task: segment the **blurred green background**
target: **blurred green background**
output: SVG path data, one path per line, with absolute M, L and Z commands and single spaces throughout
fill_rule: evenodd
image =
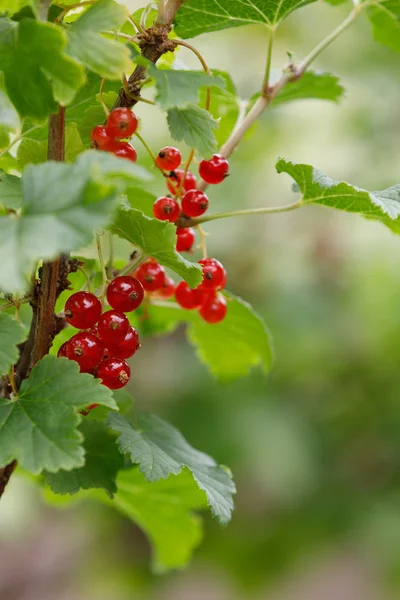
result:
M 207 225 L 209 254 L 218 257 L 228 269 L 230 290 L 248 300 L 264 318 L 274 337 L 276 364 L 268 379 L 257 373 L 231 385 L 219 386 L 188 348 L 182 329 L 169 337 L 146 339 L 141 353 L 133 359 L 132 391 L 139 409 L 153 411 L 177 425 L 189 442 L 232 468 L 238 488 L 233 522 L 224 530 L 205 515 L 205 539 L 186 571 L 160 576 L 149 571 L 150 546 L 141 532 L 111 508 L 86 502 L 61 511 L 44 504 L 38 490 L 25 478 L 14 476 L 2 502 L 0 514 L 0 600 L 262 600 L 392 600 L 400 595 L 400 413 L 399 390 L 400 338 L 400 240 L 380 224 L 315 206 L 286 214 L 216 221 Z M 319 101 L 301 101 L 269 110 L 231 158 L 231 176 L 223 185 L 210 190 L 211 211 L 291 203 L 294 198 L 289 177 L 276 175 L 274 165 L 278 156 L 314 165 L 331 176 L 368 189 L 380 189 L 398 182 L 400 125 L 399 98 L 400 63 L 397 56 L 373 42 L 367 22 L 362 18 L 318 59 L 317 68 L 338 74 L 347 92 L 340 105 Z M 264 71 L 266 36 L 263 28 L 245 27 L 199 37 L 195 42 L 210 66 L 230 72 L 241 96 L 247 98 L 258 90 Z M 283 67 L 288 49 L 300 59 L 341 20 L 350 7 L 332 7 L 319 1 L 295 13 L 280 27 L 272 67 Z M 142 133 L 155 151 L 169 142 L 164 116 L 142 104 L 136 111 L 142 122 Z M 196 59 L 182 49 L 177 60 L 197 69 Z M 142 148 L 138 147 L 140 163 L 149 164 Z M 156 180 L 154 190 L 163 192 L 163 182 Z M 130 2 L 131 9 L 143 4 Z

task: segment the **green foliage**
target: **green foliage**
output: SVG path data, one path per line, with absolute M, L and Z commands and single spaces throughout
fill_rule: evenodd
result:
M 84 82 L 84 71 L 82 66 L 64 52 L 68 41 L 64 31 L 54 24 L 25 19 L 18 23 L 5 19 L 0 19 L 0 62 L 8 95 L 21 117 L 29 117 L 35 121 L 42 121 L 51 113 L 57 111 L 57 102 L 68 103 L 72 100 L 77 90 Z
M 127 9 L 113 0 L 100 0 L 83 13 L 77 20 L 70 24 L 68 29 L 69 39 L 68 51 L 90 70 L 104 77 L 115 80 L 120 80 L 122 74 L 131 69 L 132 65 L 128 48 L 114 40 L 109 40 L 100 34 L 105 29 L 116 29 L 125 21 L 128 15 Z
M 151 483 L 146 480 L 137 468 L 119 472 L 117 481 L 118 491 L 114 499 L 114 505 L 122 512 L 141 527 L 151 540 L 153 547 L 153 566 L 158 572 L 185 567 L 190 559 L 193 551 L 200 543 L 203 537 L 200 517 L 193 514 L 193 510 L 205 509 L 207 503 L 205 495 L 196 485 L 191 475 L 187 469 L 183 469 L 179 475 L 171 476 L 167 479 Z
M 200 34 L 251 24 L 263 24 L 269 26 L 274 26 L 296 9 L 302 7 L 316 0 L 283 0 L 279 2 L 272 2 L 268 0 L 255 0 L 247 3 L 240 0 L 221 0 L 217 2 L 213 0 L 188 0 L 183 3 L 176 16 L 175 23 L 177 33 L 180 37 L 187 38 L 194 37 Z
M 347 212 L 358 213 L 365 217 L 381 221 L 395 232 L 400 232 L 400 184 L 382 191 L 376 192 L 370 192 L 358 188 L 346 182 L 336 182 L 320 171 L 309 165 L 292 163 L 281 159 L 277 164 L 278 173 L 286 172 L 295 180 L 298 187 L 302 194 L 302 202 L 306 204 L 315 203 Z
M 9 133 L 16 133 L 20 126 L 18 114 L 4 91 L 0 85 L 0 149 L 8 147 L 9 141 Z
M 171 136 L 178 141 L 184 141 L 188 146 L 197 149 L 202 156 L 208 158 L 216 150 L 217 144 L 215 137 L 214 132 L 218 125 L 216 121 L 211 116 L 209 112 L 201 108 L 197 105 L 193 104 L 182 108 L 173 108 L 168 110 L 167 117 L 168 125 Z
M 21 343 L 25 338 L 25 334 L 22 326 L 10 316 L 2 312 L 0 315 L 0 338 L 1 342 L 0 349 L 0 373 L 3 374 L 7 373 L 12 364 L 16 363 L 18 356 L 18 352 L 17 345 Z
M 218 77 L 224 80 L 225 84 L 224 89 L 213 87 L 211 95 L 210 112 L 214 119 L 218 121 L 218 127 L 214 132 L 218 145 L 222 145 L 227 140 L 233 129 L 237 121 L 239 114 L 239 98 L 234 84 L 230 75 L 226 72 L 214 69 L 212 71 L 214 77 Z M 200 94 L 200 105 L 204 107 L 206 99 L 206 91 L 203 89 Z
M 174 225 L 147 216 L 134 208 L 123 207 L 119 209 L 111 227 L 112 232 L 122 238 L 130 242 L 142 251 L 145 256 L 154 258 L 161 264 L 171 269 L 186 280 L 191 287 L 195 287 L 201 283 L 201 270 L 199 266 L 186 260 L 175 250 L 176 240 L 176 229 Z
M 171 425 L 153 415 L 139 415 L 137 427 L 125 417 L 111 412 L 107 421 L 111 428 L 120 433 L 118 444 L 122 453 L 128 454 L 133 463 L 139 465 L 140 472 L 144 475 L 149 482 L 154 482 L 180 473 L 183 467 L 189 468 L 200 489 L 205 492 L 213 514 L 222 525 L 226 525 L 230 520 L 233 507 L 232 495 L 236 492 L 229 470 L 224 467 L 218 466 L 211 457 L 192 448 L 178 431 Z
M 119 194 L 126 186 L 134 181 L 148 178 L 146 171 L 140 167 L 126 160 L 118 159 L 107 153 L 89 151 L 82 154 L 75 163 L 67 164 L 50 162 L 26 168 L 22 177 L 21 212 L 18 216 L 10 215 L 0 217 L 0 249 L 10 258 L 0 266 L 0 286 L 3 291 L 12 292 L 24 289 L 26 285 L 25 273 L 30 271 L 35 261 L 41 257 L 50 259 L 59 252 L 74 250 L 90 242 L 94 231 L 104 226 L 110 218 L 110 213 Z M 57 190 L 58 204 L 54 205 L 54 190 Z M 0 186 L 0 201 L 3 201 L 2 185 L 1 181 Z M 6 189 L 6 199 L 10 195 Z
M 23 139 L 18 148 L 17 157 L 19 167 L 22 171 L 27 164 L 39 164 L 47 160 L 48 144 L 47 140 L 35 140 L 26 135 Z M 85 149 L 76 123 L 69 123 L 65 129 L 65 162 L 73 162 Z
M 116 483 L 117 472 L 123 467 L 123 459 L 115 443 L 115 439 L 110 433 L 105 425 L 99 421 L 84 419 L 78 428 L 84 440 L 83 446 L 85 454 L 85 462 L 84 466 L 67 471 L 61 470 L 55 473 L 45 472 L 45 481 L 56 494 L 75 494 L 82 490 L 97 488 L 103 489 L 112 499 L 117 490 Z
M 32 473 L 37 474 L 44 469 L 53 472 L 63 469 L 72 469 L 84 465 L 84 450 L 82 446 L 82 436 L 77 428 L 81 420 L 77 411 L 94 402 L 113 408 L 117 408 L 111 392 L 90 375 L 79 373 L 79 367 L 75 362 L 46 355 L 33 369 L 28 379 L 23 381 L 17 398 L 8 399 L 0 399 L 0 464 L 5 465 L 16 457 L 22 467 Z
M 384 0 L 368 6 L 367 11 L 368 17 L 372 25 L 374 38 L 380 43 L 390 48 L 395 51 L 400 52 L 400 0 Z
M 339 82 L 338 77 L 328 73 L 320 73 L 308 71 L 299 79 L 286 85 L 274 99 L 272 103 L 274 105 L 281 104 L 295 100 L 304 99 L 315 99 L 328 100 L 338 102 L 342 97 L 345 90 Z
M 0 201 L 4 206 L 8 208 L 15 209 L 19 207 L 21 203 L 22 190 L 21 187 L 21 178 L 11 175 L 7 174 L 0 170 Z

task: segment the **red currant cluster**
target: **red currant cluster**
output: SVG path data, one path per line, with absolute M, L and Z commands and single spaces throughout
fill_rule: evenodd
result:
M 112 309 L 102 313 L 102 304 L 95 295 L 89 292 L 82 291 L 75 293 L 68 298 L 64 310 L 66 319 L 72 326 L 82 330 L 61 346 L 58 352 L 58 357 L 65 357 L 78 363 L 81 372 L 90 373 L 101 379 L 103 384 L 111 389 L 119 389 L 126 385 L 130 377 L 130 368 L 126 361 L 140 348 L 138 333 L 130 324 L 126 314 L 138 308 L 144 297 L 144 290 L 141 282 L 130 276 L 118 276 L 110 283 L 107 289 L 107 300 Z
M 128 159 L 134 162 L 137 160 L 137 153 L 134 147 L 126 141 L 120 141 L 123 139 L 130 138 L 135 132 L 138 126 L 138 120 L 136 116 L 129 108 L 117 108 L 110 112 L 107 119 L 106 125 L 98 125 L 92 130 L 91 137 L 91 147 L 99 150 L 111 152 L 115 156 Z

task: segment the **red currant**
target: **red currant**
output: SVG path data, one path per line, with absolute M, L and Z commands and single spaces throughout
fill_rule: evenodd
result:
M 166 299 L 170 298 L 174 295 L 175 289 L 175 284 L 174 280 L 170 277 L 166 275 L 163 287 L 158 290 L 157 292 L 158 296 L 159 296 Z
M 156 158 L 156 163 L 158 166 L 160 168 L 167 171 L 172 171 L 178 168 L 180 164 L 182 159 L 181 152 L 176 147 L 168 146 L 161 149 Z
M 186 282 L 182 281 L 177 286 L 175 290 L 175 297 L 178 304 L 183 308 L 189 310 L 193 309 L 198 308 L 203 304 L 207 296 L 201 288 L 191 289 Z
M 180 214 L 180 207 L 177 200 L 164 196 L 156 200 L 153 206 L 153 213 L 156 218 L 162 221 L 174 222 L 179 218 Z
M 92 334 L 88 332 L 80 332 L 72 337 L 69 341 L 67 347 L 67 358 L 75 361 L 79 364 L 81 372 L 92 372 L 101 359 L 102 351 L 100 340 Z
M 121 107 L 113 110 L 110 113 L 107 120 L 107 129 L 111 137 L 119 139 L 131 137 L 135 132 L 138 126 L 138 120 L 135 114 L 128 108 Z
M 185 228 L 178 228 L 176 232 L 177 237 L 176 248 L 177 252 L 189 251 L 191 250 L 195 241 L 195 234 L 193 229 L 189 227 Z
M 123 339 L 127 332 L 129 327 L 129 322 L 126 316 L 121 312 L 111 310 L 102 314 L 98 322 L 98 328 L 99 334 L 103 343 L 112 344 L 117 344 Z
M 101 379 L 103 384 L 110 389 L 118 389 L 124 387 L 128 382 L 130 378 L 130 368 L 124 359 L 116 358 L 108 358 L 100 363 L 97 372 L 97 377 Z
M 144 298 L 144 290 L 142 284 L 136 279 L 130 276 L 118 276 L 109 285 L 107 289 L 107 300 L 111 307 L 117 311 L 128 312 L 132 311 L 139 307 Z
M 184 173 L 184 169 L 177 169 L 170 172 L 169 180 L 167 180 L 167 184 L 168 188 L 173 195 L 176 195 L 180 188 L 182 180 Z M 194 189 L 196 189 L 196 179 L 195 175 L 188 171 L 184 180 L 183 189 L 187 191 Z
M 206 258 L 199 261 L 199 263 L 202 267 L 203 273 L 203 280 L 200 286 L 202 288 L 212 290 L 223 289 L 226 284 L 226 272 L 222 264 L 217 260 L 213 258 Z
M 124 338 L 115 345 L 109 345 L 107 349 L 108 357 L 116 357 L 125 359 L 129 358 L 134 355 L 136 351 L 140 348 L 139 337 L 137 330 L 133 327 L 129 327 L 128 331 Z
M 208 161 L 204 160 L 200 162 L 199 169 L 199 173 L 202 178 L 206 183 L 213 184 L 219 184 L 228 176 L 229 172 L 229 164 L 226 158 L 219 154 L 214 154 L 212 158 Z
M 102 150 L 114 140 L 110 135 L 109 131 L 105 126 L 101 125 L 96 125 L 92 131 L 91 136 L 91 147 L 93 148 Z
M 197 190 L 191 190 L 182 195 L 182 210 L 185 215 L 193 218 L 198 217 L 204 214 L 207 210 L 209 201 L 208 198 L 204 192 Z
M 136 162 L 137 158 L 137 153 L 134 147 L 127 142 L 114 141 L 106 146 L 104 149 L 118 157 L 127 159 L 133 161 L 131 162 Z
M 65 341 L 60 347 L 58 351 L 57 356 L 58 358 L 63 357 L 67 357 L 67 349 L 69 341 Z
M 211 294 L 206 301 L 199 309 L 199 313 L 203 320 L 209 323 L 215 324 L 221 321 L 225 318 L 227 311 L 227 303 L 225 299 L 222 295 L 215 296 Z
M 150 260 L 140 265 L 136 272 L 136 276 L 138 280 L 142 283 L 143 287 L 146 291 L 156 291 L 163 287 L 165 279 L 165 269 L 154 260 Z
M 93 294 L 89 292 L 78 292 L 71 295 L 66 302 L 64 311 L 66 319 L 71 326 L 81 329 L 88 329 L 96 324 L 101 314 L 102 309 L 101 304 L 97 297 Z

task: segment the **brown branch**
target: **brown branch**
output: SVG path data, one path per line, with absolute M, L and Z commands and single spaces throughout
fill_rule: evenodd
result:
M 0 498 L 1 498 L 4 492 L 10 478 L 17 465 L 17 461 L 13 460 L 12 462 L 5 467 L 1 469 L 0 470 Z

